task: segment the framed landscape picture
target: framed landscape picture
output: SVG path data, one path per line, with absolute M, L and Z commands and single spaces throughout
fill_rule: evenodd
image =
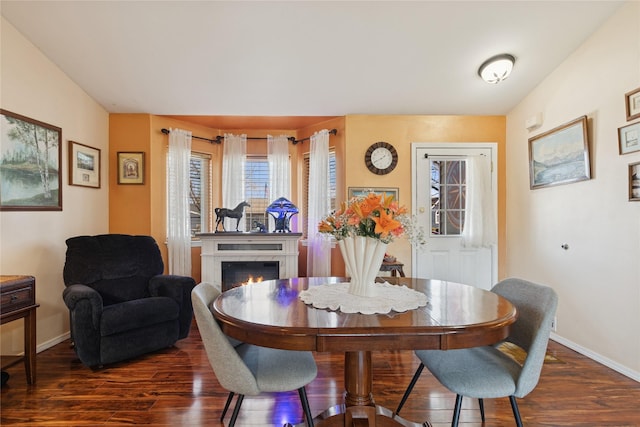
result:
M 1 140 L 0 163 L 0 210 L 13 211 L 62 211 L 61 141 L 62 135 L 61 128 L 14 113 L 0 109 L 0 136 Z
M 100 178 L 100 150 L 74 141 L 69 141 L 69 184 L 94 188 L 100 188 L 101 183 Z
M 583 116 L 572 121 L 529 139 L 530 177 L 530 188 L 534 189 L 549 186 L 570 183 L 590 179 L 590 162 L 587 127 L 587 117 Z

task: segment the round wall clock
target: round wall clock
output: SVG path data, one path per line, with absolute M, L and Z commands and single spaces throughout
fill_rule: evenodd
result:
M 398 160 L 398 156 L 397 152 L 393 146 L 386 142 L 376 142 L 369 147 L 365 155 L 365 164 L 371 172 L 380 175 L 384 175 L 389 173 L 397 166 Z

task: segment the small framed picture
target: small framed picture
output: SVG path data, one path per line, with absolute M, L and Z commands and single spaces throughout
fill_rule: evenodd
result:
M 640 161 L 635 163 L 629 164 L 629 201 L 640 201 Z
M 384 194 L 387 196 L 393 196 L 393 200 L 398 201 L 399 199 L 399 188 L 374 188 L 352 187 L 348 187 L 348 198 L 367 196 L 370 193 L 380 194 Z
M 144 152 L 117 152 L 118 168 L 118 184 L 144 184 Z
M 640 150 L 640 122 L 618 128 L 619 152 L 621 155 L 626 154 Z
M 101 184 L 100 161 L 100 149 L 95 148 L 73 141 L 69 141 L 69 184 L 94 188 L 100 188 Z
M 640 118 L 640 88 L 638 88 L 625 94 L 625 101 L 627 121 L 634 120 L 632 119 Z

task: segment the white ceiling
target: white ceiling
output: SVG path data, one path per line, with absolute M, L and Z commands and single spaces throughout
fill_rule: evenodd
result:
M 352 1 L 291 1 L 287 2 L 205 1 L 0 1 L 1 14 L 109 112 L 166 115 L 279 116 L 340 116 L 350 114 L 438 114 L 503 115 L 511 110 L 588 37 L 623 3 L 618 1 Z M 486 58 L 501 53 L 511 53 L 517 59 L 511 78 L 498 85 L 488 85 L 477 76 L 477 68 Z

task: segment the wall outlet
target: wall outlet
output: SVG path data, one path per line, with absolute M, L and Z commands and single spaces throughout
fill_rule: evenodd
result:
M 557 330 L 557 318 L 555 315 L 553 319 L 552 318 L 551 330 L 554 332 L 558 331 Z

